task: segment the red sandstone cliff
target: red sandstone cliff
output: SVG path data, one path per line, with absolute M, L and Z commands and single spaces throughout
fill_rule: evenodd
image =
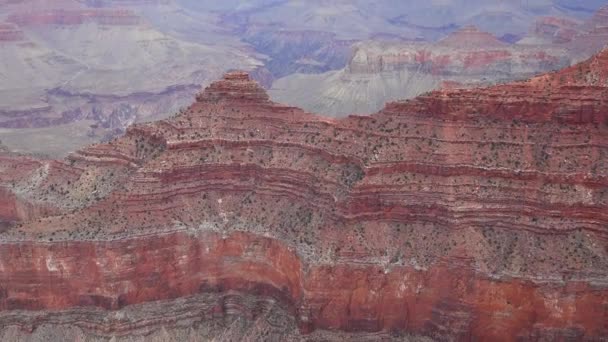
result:
M 604 51 L 584 62 L 557 72 L 547 74 L 525 81 L 485 88 L 445 90 L 430 93 L 412 100 L 388 105 L 385 111 L 408 112 L 416 114 L 449 116 L 453 119 L 466 119 L 496 117 L 504 120 L 515 119 L 531 123 L 550 122 L 586 123 L 601 125 L 608 123 L 608 52 Z
M 122 138 L 84 149 L 62 162 L 13 159 L 0 173 L 1 185 L 27 202 L 40 205 L 52 204 L 57 215 L 24 219 L 0 235 L 0 325 L 33 332 L 40 324 L 75 325 L 99 335 L 124 334 L 147 325 L 175 324 L 198 315 L 204 322 L 231 314 L 279 327 L 298 326 L 275 339 L 298 339 L 301 334 L 325 332 L 346 331 L 355 336 L 395 337 L 405 332 L 449 340 L 600 340 L 608 337 L 608 125 L 607 90 L 608 50 L 581 65 L 524 82 L 482 89 L 443 90 L 406 102 L 392 103 L 375 115 L 332 120 L 271 102 L 264 90 L 239 71 L 230 73 L 204 90 L 190 108 L 164 121 L 132 126 Z M 126 310 L 154 302 L 169 313 L 145 309 L 142 315 L 125 314 Z M 281 309 L 285 324 L 275 323 L 276 315 L 262 313 L 269 301 Z M 195 299 L 185 312 L 170 304 L 193 295 Z M 228 304 L 227 296 L 237 296 L 240 305 Z M 60 310 L 54 317 L 43 314 L 48 310 Z

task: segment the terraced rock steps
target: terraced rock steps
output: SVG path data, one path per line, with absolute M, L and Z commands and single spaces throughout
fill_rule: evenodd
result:
M 9 326 L 68 325 L 39 314 L 52 310 L 100 310 L 108 315 L 139 305 L 200 295 L 223 298 L 228 294 L 276 302 L 295 328 L 289 338 L 298 339 L 304 334 L 344 331 L 356 336 L 394 336 L 410 333 L 442 339 L 535 339 L 596 340 L 608 335 L 608 127 L 606 101 L 607 50 L 582 64 L 524 82 L 481 89 L 442 90 L 410 101 L 392 103 L 375 115 L 330 119 L 271 102 L 263 89 L 241 72 L 232 72 L 203 91 L 192 106 L 167 120 L 131 126 L 123 137 L 87 148 L 61 162 L 35 160 L 4 153 L 0 180 L 5 192 L 35 206 L 52 205 L 52 214 L 33 210 L 0 235 L 0 309 Z M 124 326 L 102 325 L 103 315 L 91 315 L 84 327 L 93 334 L 127 336 Z M 253 320 L 258 306 L 245 305 L 233 314 Z

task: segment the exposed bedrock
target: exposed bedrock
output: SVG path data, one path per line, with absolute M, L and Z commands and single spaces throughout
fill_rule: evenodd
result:
M 580 282 L 547 285 L 514 279 L 506 280 L 490 279 L 462 264 L 440 262 L 425 271 L 403 266 L 382 267 L 375 265 L 339 263 L 331 265 L 304 265 L 293 250 L 276 240 L 246 233 L 223 234 L 212 232 L 178 232 L 166 234 L 104 242 L 37 243 L 5 244 L 1 248 L 0 278 L 2 282 L 0 306 L 3 310 L 53 310 L 94 306 L 115 311 L 129 305 L 194 295 L 235 291 L 271 298 L 281 303 L 296 320 L 301 330 L 310 332 L 315 329 L 355 331 L 405 330 L 419 333 L 482 339 L 524 338 L 529 339 L 548 333 L 555 337 L 584 339 L 605 334 L 606 310 L 608 291 Z M 11 324 L 19 324 L 19 320 L 4 318 Z M 111 331 L 121 327 L 117 325 L 105 328 Z M 78 276 L 86 269 L 87 277 Z
M 608 53 L 605 51 L 584 62 L 568 68 L 536 77 L 526 81 L 485 88 L 461 89 L 452 90 L 448 89 L 426 94 L 410 101 L 389 104 L 386 109 L 390 111 L 436 114 L 464 120 L 477 117 L 494 117 L 503 120 L 522 120 L 526 122 L 557 122 L 575 124 L 591 123 L 604 126 L 608 121 Z
M 271 102 L 266 92 L 243 72 L 233 71 L 201 92 L 191 107 L 166 120 L 130 126 L 122 137 L 83 149 L 63 161 L 42 161 L 10 155 L 2 157 L 0 183 L 7 192 L 38 206 L 53 204 L 55 212 L 21 221 L 0 233 L 0 319 L 33 331 L 79 309 L 88 312 L 121 312 L 135 305 L 178 300 L 192 296 L 217 296 L 217 301 L 232 293 L 277 303 L 298 334 L 334 332 L 327 340 L 341 340 L 339 332 L 379 338 L 411 333 L 447 340 L 601 340 L 608 336 L 608 128 L 606 119 L 607 51 L 579 65 L 524 82 L 481 89 L 439 91 L 408 102 L 393 103 L 373 116 L 352 116 L 337 121 Z M 87 329 L 109 334 L 130 329 L 120 324 L 108 324 L 103 315 L 89 315 Z M 54 319 L 45 314 L 55 309 L 67 314 Z M 255 309 L 255 305 L 243 308 L 241 316 Z M 202 313 L 210 306 L 201 304 Z

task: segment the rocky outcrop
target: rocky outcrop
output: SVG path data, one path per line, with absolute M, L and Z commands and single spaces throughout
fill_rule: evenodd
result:
M 239 103 L 249 102 L 257 105 L 263 103 L 269 102 L 269 97 L 265 91 L 258 84 L 251 81 L 247 72 L 239 71 L 234 71 L 225 74 L 224 79 L 220 81 L 212 83 L 205 91 L 196 97 L 197 101 L 204 102 L 233 101 Z
M 408 102 L 397 103 L 387 106 L 387 111 L 448 114 L 454 119 L 469 120 L 475 118 L 492 116 L 502 119 L 513 119 L 528 122 L 565 122 L 575 124 L 586 124 L 605 125 L 608 121 L 608 68 L 608 53 L 605 51 L 585 62 L 561 71 L 540 76 L 524 82 L 501 85 L 482 89 L 478 88 L 440 91 L 422 96 Z
M 352 116 L 337 121 L 271 102 L 265 92 L 243 72 L 233 71 L 204 90 L 190 108 L 162 122 L 132 125 L 123 137 L 84 149 L 63 162 L 52 162 L 30 174 L 6 176 L 3 186 L 27 200 L 54 204 L 59 212 L 40 219 L 24 220 L 0 235 L 0 319 L 6 335 L 14 329 L 36 330 L 38 326 L 77 327 L 97 336 L 125 336 L 140 330 L 147 319 L 150 327 L 179 326 L 180 319 L 189 323 L 196 309 L 203 321 L 235 315 L 248 322 L 259 317 L 276 317 L 266 303 L 276 303 L 283 319 L 279 329 L 297 329 L 279 338 L 296 339 L 303 334 L 331 340 L 371 336 L 389 339 L 411 333 L 446 340 L 596 340 L 608 337 L 608 215 L 608 158 L 605 96 L 608 51 L 578 66 L 521 83 L 474 90 L 445 90 L 411 101 L 391 104 L 373 116 Z M 177 310 L 170 303 L 196 297 L 175 319 L 150 309 L 148 318 L 128 314 L 119 324 L 109 314 L 151 304 Z M 241 298 L 237 309 L 224 305 L 227 294 Z M 23 188 L 36 178 L 37 188 Z M 580 114 L 560 111 L 578 108 Z M 60 314 L 45 315 L 49 309 Z

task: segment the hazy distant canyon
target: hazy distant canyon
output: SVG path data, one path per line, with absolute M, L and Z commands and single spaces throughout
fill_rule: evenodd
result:
M 397 0 L 369 1 L 259 1 L 115 0 L 60 0 L 51 2 L 39 0 L 0 1 L 0 140 L 12 151 L 62 156 L 90 143 L 107 140 L 123 132 L 130 124 L 167 117 L 187 105 L 195 93 L 227 70 L 238 69 L 250 71 L 252 77 L 269 90 L 273 99 L 327 115 L 336 116 L 377 111 L 389 101 L 408 98 L 441 87 L 466 87 L 525 78 L 541 72 L 558 69 L 588 57 L 599 50 L 608 40 L 608 17 L 602 1 L 577 2 L 540 0 L 517 4 L 500 1 L 442 1 L 438 11 L 434 2 L 416 1 L 406 4 Z

